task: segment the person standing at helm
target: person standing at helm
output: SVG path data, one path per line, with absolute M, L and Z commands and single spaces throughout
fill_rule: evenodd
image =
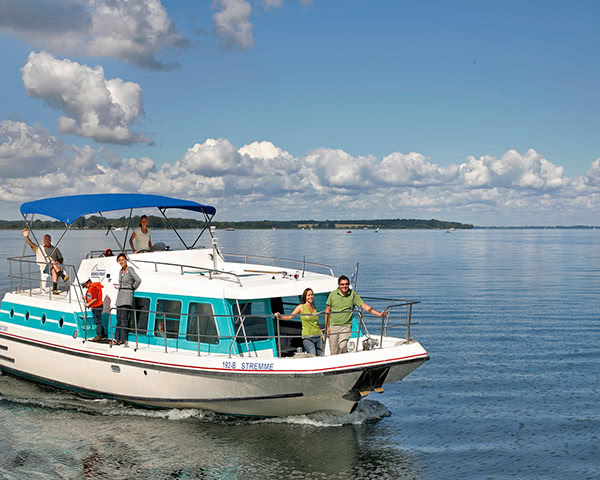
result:
M 129 242 L 133 253 L 146 252 L 146 251 L 151 252 L 152 250 L 151 233 L 148 227 L 148 219 L 146 215 L 141 215 L 140 220 L 139 227 L 134 230 L 130 238 Z

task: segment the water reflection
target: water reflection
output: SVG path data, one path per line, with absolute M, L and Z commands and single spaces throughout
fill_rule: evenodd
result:
M 85 477 L 89 479 L 112 478 L 213 478 L 217 479 L 268 478 L 358 478 L 415 479 L 420 477 L 414 456 L 380 444 L 377 440 L 378 419 L 390 413 L 379 402 L 367 401 L 356 414 L 346 416 L 342 421 L 359 423 L 339 426 L 335 417 L 324 415 L 261 420 L 222 416 L 206 412 L 173 410 L 167 412 L 137 409 L 116 402 L 89 400 L 4 375 L 0 377 L 1 407 L 12 420 L 5 426 L 0 445 L 0 472 L 8 474 L 6 478 L 25 478 Z

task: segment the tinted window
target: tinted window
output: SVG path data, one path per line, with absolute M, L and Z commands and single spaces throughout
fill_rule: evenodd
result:
M 314 303 L 316 309 L 320 312 L 324 311 L 326 308 L 326 302 L 329 295 L 329 293 L 317 293 L 319 294 L 315 294 Z
M 155 336 L 162 336 L 166 332 L 167 338 L 177 338 L 178 336 L 181 312 L 181 301 L 157 299 L 157 305 L 155 319 Z
M 138 334 L 146 334 L 147 332 L 149 311 L 150 309 L 150 299 L 146 298 L 136 297 L 134 299 L 134 309 L 135 307 L 134 315 L 130 315 L 130 320 L 132 332 L 136 331 L 135 330 L 135 322 L 137 319 L 137 324 Z
M 198 303 L 190 303 L 186 336 L 186 341 L 214 344 L 218 343 L 218 334 L 212 307 L 212 304 Z

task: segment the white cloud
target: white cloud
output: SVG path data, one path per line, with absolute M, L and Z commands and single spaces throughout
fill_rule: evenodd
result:
M 206 175 L 211 175 L 240 174 L 249 173 L 247 169 L 242 163 L 242 159 L 240 154 L 230 142 L 224 139 L 208 139 L 202 144 L 197 143 L 187 151 L 181 161 L 181 165 L 190 172 Z
M 264 0 L 263 2 L 266 8 L 281 8 L 283 5 L 283 0 Z
M 597 211 L 600 206 L 600 159 L 595 160 L 586 176 L 570 179 L 564 176 L 562 168 L 551 163 L 532 148 L 523 154 L 510 149 L 501 157 L 486 156 L 441 168 L 419 153 L 392 153 L 380 160 L 373 156 L 354 156 L 340 149 L 317 149 L 302 157 L 296 157 L 268 141 L 253 142 L 238 148 L 226 139 L 208 139 L 191 147 L 173 164 L 166 163 L 158 167 L 152 158 L 122 158 L 88 146 L 74 147 L 62 144 L 42 129 L 17 122 L 1 122 L 0 127 L 0 200 L 6 204 L 31 200 L 33 191 L 37 198 L 86 192 L 136 192 L 162 194 L 191 199 L 217 206 L 221 219 L 306 218 L 322 219 L 361 218 L 434 218 L 480 224 L 557 224 L 590 223 L 597 223 Z M 14 170 L 14 164 L 29 164 L 28 172 Z M 39 165 L 46 166 L 51 170 L 42 172 Z
M 142 89 L 137 83 L 124 81 L 118 78 L 106 80 L 103 68 L 99 66 L 92 68 L 67 59 L 59 60 L 45 52 L 36 53 L 32 52 L 22 70 L 22 76 L 28 96 L 41 99 L 52 108 L 62 111 L 67 115 L 59 117 L 57 124 L 59 133 L 69 133 L 91 138 L 99 142 L 126 144 L 149 141 L 145 137 L 130 130 L 131 125 L 143 114 L 143 100 Z
M 249 2 L 245 0 L 213 0 L 212 9 L 221 9 L 213 15 L 214 24 L 222 46 L 226 48 L 238 47 L 244 49 L 250 48 L 254 46 L 254 40 L 252 30 L 253 26 L 249 21 L 251 10 L 251 6 Z
M 339 149 L 331 149 L 321 148 L 313 151 L 308 154 L 305 160 L 307 165 L 312 171 L 314 175 L 313 180 L 317 179 L 319 186 L 346 189 L 366 189 L 372 185 L 371 179 L 374 171 L 376 160 L 374 156 L 369 156 L 355 157 Z
M 58 166 L 57 160 L 64 155 L 64 145 L 40 126 L 30 126 L 22 122 L 2 121 L 0 125 L 0 178 L 15 177 L 26 177 L 37 174 L 45 174 L 55 171 Z
M 468 157 L 468 162 L 459 165 L 459 174 L 462 178 L 466 187 L 509 187 L 542 190 L 556 188 L 564 184 L 563 168 L 555 165 L 548 161 L 532 148 L 523 155 L 514 150 L 509 150 L 499 159 L 493 156 L 483 156 L 478 159 L 474 157 Z
M 23 38 L 35 46 L 61 55 L 80 54 L 105 57 L 115 57 L 141 67 L 157 70 L 169 69 L 178 65 L 174 62 L 161 60 L 158 56 L 172 47 L 181 48 L 187 47 L 191 42 L 177 32 L 160 0 L 55 0 L 51 2 L 40 0 L 0 0 L 0 28 Z

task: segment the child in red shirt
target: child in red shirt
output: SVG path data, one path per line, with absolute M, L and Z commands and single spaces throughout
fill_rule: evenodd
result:
M 96 324 L 96 331 L 97 335 L 90 341 L 98 342 L 106 338 L 107 336 L 102 324 L 102 316 L 103 306 L 102 291 L 103 285 L 99 282 L 93 282 L 89 279 L 81 285 L 87 289 L 86 298 L 86 306 L 92 310 L 95 324 Z

